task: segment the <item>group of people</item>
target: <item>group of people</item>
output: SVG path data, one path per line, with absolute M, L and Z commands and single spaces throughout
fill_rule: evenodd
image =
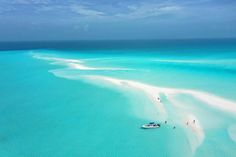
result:
M 177 127 L 173 126 L 173 130 L 174 129 Z M 165 124 L 167 124 L 167 121 L 165 121 Z
M 157 97 L 158 102 L 162 102 L 161 101 L 160 97 Z M 196 120 L 195 119 L 191 122 L 194 124 L 195 124 Z M 187 120 L 186 125 L 189 125 L 189 122 Z M 173 126 L 173 130 L 174 129 L 177 127 Z M 165 121 L 165 124 L 167 124 L 167 121 Z
M 196 120 L 195 119 L 191 122 L 194 124 L 195 124 Z M 189 125 L 189 122 L 187 120 L 186 125 Z M 177 126 L 173 126 L 173 129 L 177 128 L 175 127 Z M 167 121 L 163 122 L 166 124 L 167 124 Z
M 191 121 L 193 122 L 194 125 L 196 121 L 196 120 Z M 187 121 L 186 124 L 187 125 L 190 123 Z

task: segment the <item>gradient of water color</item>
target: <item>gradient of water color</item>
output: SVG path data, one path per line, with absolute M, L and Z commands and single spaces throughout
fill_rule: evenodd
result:
M 188 157 L 234 157 L 236 153 L 236 51 L 235 44 L 223 44 L 217 49 L 210 43 L 196 46 L 192 45 L 177 44 L 170 48 L 160 48 L 156 47 L 148 50 L 133 46 L 129 49 L 118 49 L 114 43 L 114 49 L 85 50 L 87 49 L 73 50 L 57 49 L 53 50 L 41 49 L 6 51 L 1 51 L 0 56 L 1 71 L 0 84 L 0 92 L 1 96 L 0 103 L 0 155 L 8 157 L 35 156 L 54 157 L 73 157 L 78 156 L 85 157 L 89 156 L 100 157 L 126 156 L 135 157 L 152 157 L 156 156 L 165 157 L 179 156 Z M 141 125 L 150 121 L 156 121 L 163 123 L 167 119 L 167 124 L 162 124 L 161 128 L 153 130 L 147 130 L 139 129 Z M 161 97 L 161 103 L 157 102 L 157 97 Z

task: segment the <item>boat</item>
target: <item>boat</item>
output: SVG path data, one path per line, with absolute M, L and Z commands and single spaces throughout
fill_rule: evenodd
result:
M 146 129 L 152 129 L 159 128 L 161 125 L 157 123 L 153 122 L 150 122 L 150 123 L 142 125 L 141 128 Z

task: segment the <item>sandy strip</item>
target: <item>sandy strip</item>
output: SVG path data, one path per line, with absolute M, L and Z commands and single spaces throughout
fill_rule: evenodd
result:
M 70 63 L 66 64 L 71 68 L 73 69 L 86 70 L 105 70 L 103 71 L 108 70 L 112 71 L 121 70 L 132 70 L 134 69 L 124 68 L 100 68 L 88 67 L 81 64 L 75 63 Z
M 42 55 L 35 53 L 37 54 L 33 53 L 31 54 L 33 54 L 33 58 L 44 60 L 52 61 L 56 62 L 60 62 L 73 63 L 82 63 L 82 61 L 77 59 L 68 59 L 64 58 L 50 57 Z
M 52 64 L 55 64 L 64 65 L 72 69 L 85 70 L 110 70 L 112 71 L 125 70 L 123 71 L 128 70 L 133 70 L 135 69 L 123 68 L 107 68 L 101 67 L 99 68 L 89 67 L 82 64 L 83 62 L 82 60 L 74 59 L 59 58 L 55 57 L 50 57 L 42 55 L 36 53 L 32 53 L 34 58 L 43 60 L 52 61 L 51 65 Z
M 114 84 L 121 85 L 129 86 L 134 88 L 139 89 L 143 91 L 148 94 L 150 98 L 156 102 L 157 98 L 157 96 L 161 93 L 165 94 L 168 98 L 169 94 L 171 96 L 181 94 L 185 94 L 190 95 L 203 102 L 209 105 L 214 108 L 218 109 L 232 113 L 236 113 L 236 103 L 230 100 L 225 99 L 214 95 L 209 93 L 191 90 L 180 89 L 162 88 L 134 81 L 118 79 L 103 76 L 91 75 L 86 75 L 87 78 L 91 79 L 95 79 L 107 81 Z M 163 105 L 159 105 L 163 111 L 164 111 L 164 109 Z
M 159 89 L 152 86 L 137 82 L 133 81 L 117 79 L 109 77 L 99 76 L 90 75 L 86 75 L 85 78 L 92 80 L 96 79 L 97 80 L 101 80 L 107 82 L 109 82 L 118 86 L 129 88 L 137 90 L 140 90 L 145 93 L 152 102 L 157 105 L 158 110 L 162 113 L 163 118 L 167 119 L 167 113 L 162 103 L 157 100 L 158 96 L 159 98 L 160 96 L 161 91 Z
M 209 93 L 197 91 L 189 90 L 180 90 L 180 94 L 181 92 L 183 93 L 191 95 L 197 99 L 211 106 L 212 107 L 223 110 L 228 112 L 235 113 L 236 113 L 236 103 L 232 101 L 228 100 L 224 98 L 219 97 Z

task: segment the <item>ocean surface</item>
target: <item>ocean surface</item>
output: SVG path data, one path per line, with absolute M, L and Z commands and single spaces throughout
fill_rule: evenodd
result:
M 236 157 L 236 39 L 226 39 L 206 40 L 150 40 L 128 41 L 89 41 L 47 42 L 0 42 L 0 153 L 1 157 L 158 157 Z M 140 126 L 152 121 L 160 123 L 161 127 L 157 129 L 141 129 Z

